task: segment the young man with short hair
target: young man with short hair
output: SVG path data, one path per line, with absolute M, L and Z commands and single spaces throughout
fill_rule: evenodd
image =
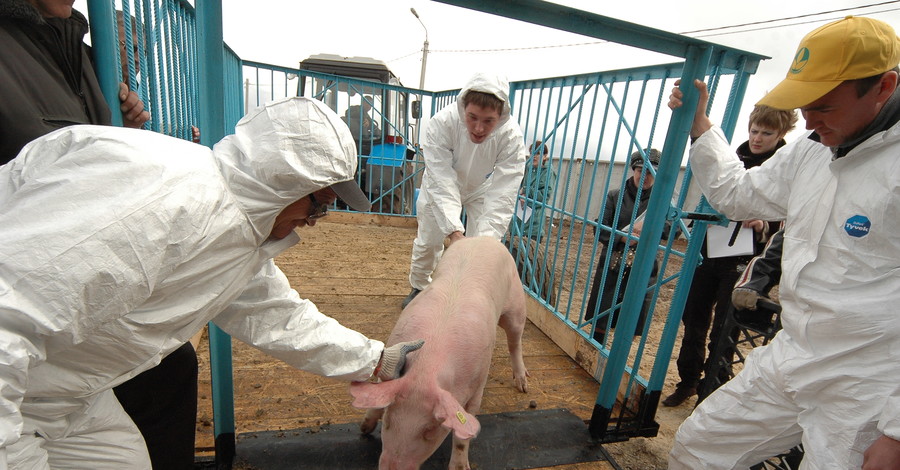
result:
M 405 307 L 430 281 L 430 277 L 443 251 L 445 238 L 449 238 L 451 243 L 465 236 L 491 236 L 498 239 L 503 237 L 513 216 L 517 194 L 524 172 L 527 154 L 520 126 L 510 117 L 509 88 L 507 80 L 501 76 L 479 73 L 474 75 L 460 92 L 457 101 L 446 106 L 431 118 L 426 130 L 423 148 L 425 167 L 420 193 L 416 202 L 418 230 L 413 246 L 409 279 L 413 289 L 401 305 Z M 464 208 L 466 219 L 465 228 L 459 216 Z

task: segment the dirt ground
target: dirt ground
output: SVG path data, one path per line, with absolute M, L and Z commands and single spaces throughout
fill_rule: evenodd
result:
M 301 243 L 275 260 L 302 296 L 314 301 L 321 310 L 348 326 L 376 339 L 385 340 L 399 311 L 399 302 L 408 292 L 407 276 L 410 250 L 415 231 L 411 224 L 392 218 L 351 218 L 344 214 L 333 214 L 315 227 L 300 229 Z M 234 340 L 233 357 L 236 432 L 295 429 L 334 423 L 357 422 L 363 413 L 350 407 L 345 384 L 298 371 L 285 364 Z M 571 386 L 561 390 L 556 384 L 550 387 L 540 368 L 551 368 L 530 358 L 526 350 L 526 364 L 532 373 L 530 396 L 514 398 L 515 402 L 500 404 L 503 398 L 489 399 L 491 392 L 486 390 L 482 414 L 532 407 L 565 407 L 583 419 L 589 420 L 599 385 L 572 361 L 553 368 L 571 368 Z M 660 427 L 658 437 L 638 438 L 605 446 L 620 467 L 627 470 L 653 470 L 666 468 L 666 460 L 676 429 L 692 410 L 696 399 L 692 398 L 679 407 L 670 408 L 659 406 L 656 417 Z M 204 337 L 199 350 L 201 361 L 197 446 L 198 455 L 211 454 L 213 449 L 212 412 L 207 341 Z M 608 469 L 607 463 L 594 462 L 553 467 L 559 470 Z M 672 357 L 662 397 L 673 391 L 677 375 Z M 542 361 L 562 361 L 568 358 L 556 351 L 539 353 Z M 529 323 L 525 339 L 548 340 L 535 326 Z M 492 378 L 489 387 L 496 382 L 499 389 L 509 389 L 506 377 Z M 651 342 L 658 342 L 661 327 L 651 327 Z M 339 317 L 342 310 L 363 311 L 352 318 Z M 664 321 L 654 317 L 654 323 Z

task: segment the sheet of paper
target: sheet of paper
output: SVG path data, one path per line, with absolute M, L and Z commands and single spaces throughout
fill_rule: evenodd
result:
M 740 227 L 741 223 L 732 221 L 727 227 L 710 224 L 707 228 L 707 257 L 714 258 L 750 255 L 754 254 L 754 234 L 751 228 Z
M 532 214 L 533 210 L 530 206 L 524 206 L 520 203 L 517 203 L 516 217 L 520 219 L 523 223 L 528 222 Z

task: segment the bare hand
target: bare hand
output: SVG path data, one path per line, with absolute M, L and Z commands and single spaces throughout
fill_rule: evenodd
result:
M 120 83 L 119 88 L 119 98 L 121 103 L 120 107 L 123 117 L 123 123 L 124 127 L 140 129 L 151 117 L 149 112 L 145 111 L 143 103 L 134 91 L 130 91 L 125 83 Z
M 452 244 L 457 241 L 462 239 L 466 237 L 464 235 L 462 232 L 458 231 L 454 231 L 448 236 L 450 243 L 451 244 Z
M 709 95 L 706 84 L 699 79 L 695 79 L 694 85 L 700 93 L 690 133 L 692 138 L 696 138 L 700 136 L 712 127 L 712 123 L 706 114 L 706 109 L 708 105 Z M 669 99 L 668 106 L 670 109 L 674 110 L 682 106 L 682 101 L 684 94 L 680 88 L 680 84 L 681 80 L 676 80 L 675 85 Z
M 200 132 L 199 128 L 195 126 L 191 126 L 192 140 L 195 143 L 199 144 L 201 140 Z
M 621 236 L 620 240 L 623 244 L 627 244 L 629 246 L 633 246 L 637 245 L 642 229 L 644 219 L 642 218 L 633 223 L 630 229 L 631 233 L 631 237 Z M 629 231 L 627 227 L 621 230 L 625 231 Z
M 748 227 L 753 229 L 757 233 L 761 232 L 765 229 L 766 225 L 764 221 L 757 219 L 752 219 L 754 220 L 743 221 L 742 226 L 746 228 Z
M 639 236 L 640 237 L 642 229 L 642 221 L 638 221 L 632 229 L 632 233 L 631 231 L 632 238 L 629 238 L 629 246 L 633 246 L 637 245 Z
M 873 443 L 864 453 L 864 458 L 862 470 L 895 470 L 900 468 L 900 441 L 891 438 L 886 436 L 882 436 Z

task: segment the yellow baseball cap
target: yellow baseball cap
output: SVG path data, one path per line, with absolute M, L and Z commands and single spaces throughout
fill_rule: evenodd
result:
M 900 64 L 900 40 L 891 26 L 881 21 L 869 18 L 849 16 L 843 19 L 822 26 L 807 34 L 800 42 L 792 64 L 786 78 L 757 103 L 778 109 L 791 110 L 805 106 L 820 98 L 845 81 L 870 77 L 886 72 Z

